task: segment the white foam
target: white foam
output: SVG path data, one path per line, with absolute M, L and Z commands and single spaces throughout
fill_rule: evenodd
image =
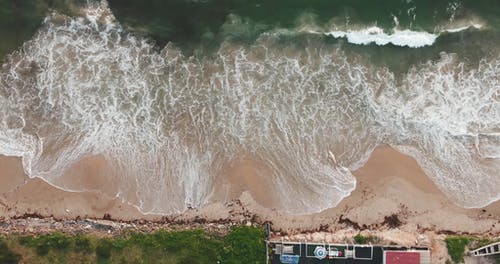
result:
M 407 75 L 401 87 L 392 87 L 381 92 L 374 106 L 379 112 L 380 122 L 391 131 L 390 144 L 405 153 L 414 157 L 437 186 L 455 202 L 463 207 L 482 207 L 500 198 L 498 171 L 500 167 L 500 159 L 496 158 L 500 142 L 491 132 L 499 129 L 500 111 L 500 103 L 497 98 L 500 91 L 498 75 L 500 68 L 500 57 L 482 61 L 478 68 L 469 69 L 452 54 L 441 53 L 441 60 L 427 63 L 411 70 Z
M 396 27 L 391 30 L 391 33 L 386 33 L 381 27 L 374 26 L 358 29 L 345 29 L 343 30 L 337 29 L 329 31 L 323 31 L 316 29 L 311 29 L 305 26 L 298 31 L 314 34 L 322 34 L 336 38 L 346 38 L 349 43 L 360 45 L 376 44 L 381 46 L 390 44 L 398 46 L 413 48 L 419 48 L 433 45 L 439 36 L 444 33 L 456 33 L 470 29 L 480 29 L 484 27 L 483 24 L 473 23 L 464 26 L 452 27 L 446 27 L 435 32 L 431 33 L 424 31 L 416 31 L 408 29 L 399 29 L 399 22 L 395 16 L 393 16 L 396 26 Z
M 464 31 L 471 29 L 474 29 L 479 30 L 483 28 L 484 26 L 485 25 L 475 22 L 466 22 L 458 23 L 458 22 L 453 26 L 446 26 L 442 29 L 440 29 L 439 33 L 456 33 Z
M 389 34 L 385 33 L 383 29 L 375 26 L 367 28 L 358 30 L 336 31 L 324 32 L 325 35 L 333 36 L 335 38 L 346 38 L 348 42 L 360 45 L 366 45 L 370 44 L 383 45 L 392 44 L 398 46 L 406 46 L 412 48 L 418 48 L 426 46 L 431 46 L 439 35 L 421 31 L 414 31 L 406 29 L 404 30 L 399 30 L 395 29 L 393 33 Z
M 123 172 L 113 181 L 123 195 L 130 192 L 131 181 L 137 185 L 138 206 L 145 213 L 176 213 L 191 207 L 203 206 L 209 199 L 214 187 L 213 180 L 223 168 L 243 154 L 264 162 L 273 170 L 269 176 L 275 187 L 280 209 L 293 213 L 317 212 L 336 205 L 355 188 L 355 179 L 347 168 L 356 167 L 359 159 L 365 159 L 379 140 L 371 131 L 370 121 L 361 104 L 354 104 L 338 95 L 355 98 L 354 102 L 363 101 L 363 67 L 349 65 L 343 56 L 331 51 L 316 50 L 312 56 L 322 62 L 318 64 L 305 61 L 304 54 L 288 50 L 266 52 L 257 45 L 249 49 L 229 44 L 223 45 L 216 60 L 186 58 L 171 44 L 158 54 L 145 40 L 124 33 L 103 4 L 88 8 L 88 17 L 74 19 L 54 13 L 48 18 L 39 33 L 10 59 L 1 75 L 2 81 L 10 87 L 3 87 L 1 95 L 13 91 L 23 91 L 24 95 L 1 97 L 5 102 L 2 107 L 3 112 L 19 112 L 32 128 L 18 135 L 4 133 L 2 140 L 15 143 L 17 148 L 34 152 L 37 159 L 26 165 L 32 174 L 55 185 L 65 170 L 86 156 L 100 154 Z M 23 136 L 30 137 L 36 132 L 43 144 L 39 150 L 18 139 Z M 340 167 L 333 166 L 328 159 L 328 150 L 336 154 Z M 348 137 L 351 125 L 359 137 Z M 261 44 L 266 45 L 268 40 L 263 39 Z M 9 152 L 6 146 L 0 151 Z
M 138 206 L 143 212 L 169 214 L 204 205 L 210 198 L 214 188 L 214 180 L 228 164 L 244 156 L 264 162 L 271 172 L 267 176 L 273 184 L 279 209 L 292 213 L 313 213 L 335 206 L 355 188 L 356 182 L 350 171 L 362 167 L 377 144 L 388 143 L 415 157 L 441 189 L 463 206 L 481 206 L 499 198 L 499 191 L 490 185 L 497 182 L 496 175 L 498 140 L 493 136 L 486 137 L 477 135 L 497 133 L 500 117 L 497 95 L 500 64 L 498 58 L 482 62 L 478 69 L 467 69 L 448 54 L 443 54 L 442 59 L 411 70 L 401 86 L 387 70 L 357 62 L 333 46 L 313 44 L 304 50 L 282 45 L 271 35 L 264 35 L 249 47 L 224 42 L 215 59 L 186 58 L 171 44 L 158 53 L 145 39 L 126 34 L 104 3 L 88 8 L 88 17 L 75 19 L 54 14 L 47 18 L 41 30 L 3 65 L 0 77 L 0 153 L 23 156 L 23 165 L 30 175 L 55 183 L 67 168 L 87 156 L 100 154 L 123 172 L 113 180 L 123 196 L 137 186 Z M 370 36 L 373 42 L 417 45 L 414 34 L 409 32 L 408 39 L 390 37 L 378 28 L 373 28 L 353 39 L 364 44 Z M 332 32 L 334 36 L 349 38 L 346 32 Z M 483 159 L 492 159 L 490 167 L 481 166 Z M 336 164 L 332 164 L 330 156 L 335 156 Z

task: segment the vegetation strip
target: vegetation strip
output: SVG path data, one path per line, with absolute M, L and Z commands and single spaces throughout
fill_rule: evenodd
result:
M 200 229 L 179 231 L 170 231 L 160 230 L 153 233 L 130 232 L 112 237 L 101 237 L 94 235 L 84 234 L 70 235 L 62 233 L 54 233 L 35 236 L 16 236 L 0 237 L 0 263 L 51 263 L 188 263 L 192 264 L 203 263 L 264 263 L 266 251 L 264 230 L 260 227 L 234 226 L 228 234 L 224 236 L 220 234 L 207 232 Z

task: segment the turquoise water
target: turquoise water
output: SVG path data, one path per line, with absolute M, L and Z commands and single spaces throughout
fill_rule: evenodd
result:
M 22 157 L 25 171 L 31 177 L 39 177 L 62 189 L 80 191 L 84 188 L 65 186 L 64 174 L 71 166 L 90 156 L 102 155 L 119 173 L 108 176 L 116 185 L 116 195 L 147 213 L 171 214 L 229 198 L 231 168 L 249 160 L 257 165 L 258 176 L 267 179 L 275 196 L 272 205 L 290 213 L 313 213 L 335 206 L 357 186 L 351 172 L 363 166 L 377 145 L 387 144 L 415 158 L 427 174 L 450 199 L 462 207 L 482 207 L 500 198 L 498 171 L 500 167 L 500 37 L 499 30 L 500 4 L 495 1 L 335 1 L 63 1 L 1 1 L 2 67 L 0 71 L 0 154 Z

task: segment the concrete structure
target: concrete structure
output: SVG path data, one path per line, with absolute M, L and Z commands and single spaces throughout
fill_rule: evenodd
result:
M 469 253 L 473 256 L 484 256 L 498 254 L 500 253 L 500 242 L 496 242 L 482 247 L 472 251 Z
M 268 241 L 269 254 L 268 263 L 275 264 L 324 264 L 331 263 L 340 264 L 344 263 L 349 264 L 351 263 L 362 264 L 430 264 L 430 252 L 428 248 L 409 248 L 394 246 L 368 245 L 338 244 L 322 243 L 302 241 Z

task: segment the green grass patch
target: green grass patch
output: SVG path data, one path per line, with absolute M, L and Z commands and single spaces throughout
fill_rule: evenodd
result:
M 4 239 L 0 239 L 0 263 L 10 264 L 13 263 L 18 263 L 21 259 L 21 255 L 11 250 Z
M 74 243 L 75 249 L 74 247 L 75 252 L 80 252 L 86 254 L 88 254 L 92 252 L 92 244 L 90 239 L 86 236 L 79 234 L 77 234 L 74 238 Z
M 354 239 L 355 243 L 360 244 L 364 244 L 368 241 L 366 241 L 366 237 L 360 234 L 356 234 L 358 235 L 354 236 Z
M 243 263 L 248 264 L 263 263 L 265 259 L 265 234 L 263 228 L 242 226 L 232 228 L 230 232 L 225 236 L 200 230 L 170 231 L 161 230 L 153 233 L 126 232 L 116 237 L 100 237 L 85 234 L 69 235 L 61 233 L 33 236 L 16 236 L 0 238 L 0 263 L 17 263 L 21 260 L 25 263 L 156 263 L 179 263 L 200 264 L 217 262 L 235 264 Z
M 108 260 L 111 256 L 113 249 L 113 243 L 111 239 L 105 238 L 100 240 L 99 239 L 98 245 L 97 245 L 95 250 L 98 262 L 102 262 Z
M 381 240 L 379 237 L 373 236 L 363 236 L 363 235 L 359 233 L 353 238 L 356 244 L 367 244 L 369 243 L 376 244 L 381 242 Z
M 224 262 L 221 263 L 241 263 L 242 259 L 245 259 L 245 263 L 252 264 L 260 263 L 264 260 L 263 256 L 265 256 L 265 248 L 266 246 L 263 239 L 248 239 L 254 237 L 264 237 L 264 230 L 262 229 L 243 227 L 235 227 L 226 237 L 224 241 Z
M 445 239 L 445 240 L 449 255 L 450 255 L 452 260 L 456 263 L 460 263 L 464 262 L 464 255 L 465 247 L 471 242 L 471 238 L 470 237 L 460 236 L 450 236 Z

